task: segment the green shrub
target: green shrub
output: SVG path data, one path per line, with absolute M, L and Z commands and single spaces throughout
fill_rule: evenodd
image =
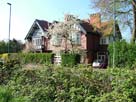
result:
M 11 92 L 8 88 L 0 86 L 0 102 L 13 102 L 13 97 Z
M 21 67 L 19 63 L 18 64 L 18 60 L 8 60 L 8 61 L 3 63 L 3 64 L 0 65 L 0 84 L 7 84 L 12 78 L 13 76 L 14 78 L 14 74 L 20 69 L 21 69 Z
M 98 70 L 94 70 L 90 68 L 76 68 L 78 69 L 72 68 L 52 68 L 46 67 L 41 70 L 40 69 L 32 70 L 21 70 L 17 72 L 14 78 L 9 84 L 9 85 L 13 91 L 13 96 L 20 97 L 27 97 L 30 101 L 31 102 L 45 102 L 43 101 L 50 102 L 59 102 L 63 101 L 70 102 L 136 102 L 136 75 L 134 71 L 126 69 L 114 69 Z
M 10 87 L 8 86 L 0 86 L 0 102 L 30 102 L 28 98 L 26 97 L 18 97 L 14 96 L 12 91 Z
M 121 41 L 118 41 L 114 43 L 115 47 L 115 54 L 113 51 L 113 44 L 110 44 L 108 50 L 109 50 L 110 66 L 112 66 L 113 62 L 113 52 L 115 56 L 114 62 L 115 60 L 115 63 L 114 63 L 116 67 L 121 67 L 119 68 L 126 67 L 132 68 L 135 66 L 132 64 L 135 64 L 136 58 L 136 44 L 130 43 L 128 43 L 124 40 Z
M 73 54 L 67 53 L 63 53 L 62 55 L 61 53 L 62 63 L 61 61 L 62 66 L 73 66 L 79 63 L 80 63 L 80 55 L 78 54 Z
M 20 53 L 21 61 L 21 62 L 25 64 L 29 63 L 33 63 L 38 64 L 36 63 L 43 64 L 52 64 L 53 54 L 51 53 L 22 53 L 21 55 Z
M 0 59 L 4 61 L 5 62 L 9 60 L 9 54 L 7 53 L 3 53 L 5 54 L 0 54 Z
M 1 77 L 0 75 L 1 81 L 3 76 L 4 76 L 3 81 L 8 80 L 4 85 L 5 86 L 0 85 L 0 99 L 9 99 L 11 99 L 5 102 L 59 102 L 136 102 L 136 71 L 124 68 L 108 68 L 103 70 L 92 69 L 91 67 L 87 66 L 76 66 L 76 68 L 67 67 L 67 68 L 62 67 L 44 66 L 40 69 L 41 68 L 31 69 L 26 69 L 18 70 L 16 65 L 14 66 L 10 66 L 10 64 L 6 65 L 11 67 L 7 67 L 2 68 L 2 73 L 0 73 Z M 0 100 L 0 102 L 4 102 L 2 101 Z

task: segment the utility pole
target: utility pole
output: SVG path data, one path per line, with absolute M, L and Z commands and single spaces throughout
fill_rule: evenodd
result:
M 115 12 L 116 7 L 115 0 L 113 2 L 113 68 L 115 68 L 115 42 L 116 38 L 115 40 L 116 32 L 116 20 L 115 22 L 116 18 L 116 10 Z
M 10 37 L 11 25 L 11 3 L 6 3 L 10 6 L 9 17 L 9 27 L 8 40 L 8 53 L 10 53 Z

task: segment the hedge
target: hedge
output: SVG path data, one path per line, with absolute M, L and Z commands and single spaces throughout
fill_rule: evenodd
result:
M 131 68 L 136 67 L 136 44 L 130 43 L 128 43 L 124 40 L 120 41 L 118 41 L 114 43 L 115 47 L 115 55 L 114 53 L 115 60 L 114 58 L 115 63 L 114 63 L 116 67 L 122 67 L 120 68 L 124 67 L 128 67 Z M 114 54 L 113 49 L 113 44 L 110 44 L 108 48 L 109 52 L 109 56 L 110 60 L 109 59 L 110 65 L 111 67 L 113 63 L 113 52 Z
M 52 64 L 53 56 L 53 54 L 51 53 L 21 53 L 20 56 L 21 62 L 25 64 L 30 63 L 34 63 L 37 64 L 35 63 L 42 64 Z
M 134 70 L 124 69 L 126 68 L 122 69 L 117 68 L 113 69 L 111 68 L 103 70 L 96 70 L 88 67 L 86 68 L 76 68 L 66 67 L 68 68 L 60 67 L 50 67 L 44 66 L 43 68 L 18 70 L 14 75 L 11 75 L 12 77 L 7 84 L 4 85 L 4 88 L 1 84 L 2 89 L 5 89 L 5 86 L 8 86 L 8 89 L 5 94 L 0 98 L 6 98 L 7 94 L 9 97 L 10 95 L 9 91 L 11 90 L 11 94 L 14 98 L 18 98 L 18 100 L 19 101 L 12 101 L 14 102 L 136 102 L 136 73 Z M 19 100 L 21 98 L 23 98 L 22 101 Z M 1 94 L 1 90 L 0 90 L 0 96 Z M 9 102 L 11 99 L 10 100 L 5 102 Z
M 72 54 L 68 53 L 65 53 L 61 54 L 62 61 L 61 64 L 63 66 L 73 66 L 79 63 L 80 63 L 80 55 L 78 54 Z

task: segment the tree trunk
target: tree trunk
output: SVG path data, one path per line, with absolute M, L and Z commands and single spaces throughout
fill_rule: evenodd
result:
M 66 53 L 68 49 L 67 46 L 67 39 L 65 37 L 65 53 Z
M 135 43 L 136 37 L 136 1 L 134 0 L 132 1 L 133 11 L 133 26 L 132 39 L 132 43 Z

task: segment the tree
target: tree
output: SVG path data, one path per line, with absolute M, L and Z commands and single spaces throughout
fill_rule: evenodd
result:
M 108 18 L 110 19 L 113 18 L 113 13 L 114 15 L 113 8 L 115 5 L 115 14 L 116 20 L 123 22 L 124 23 L 121 23 L 123 26 L 126 25 L 130 27 L 132 34 L 132 39 L 131 37 L 132 42 L 135 42 L 136 38 L 136 0 L 115 0 L 115 4 L 114 5 L 114 0 L 92 0 L 92 1 L 94 5 L 94 7 L 95 7 L 100 10 L 100 12 Z
M 0 53 L 8 53 L 8 43 L 10 43 L 9 46 L 9 52 L 11 53 L 15 52 L 13 53 L 21 51 L 23 49 L 23 45 L 22 42 L 19 41 L 15 39 L 11 40 L 9 42 L 1 41 L 0 42 Z
M 4 41 L 0 41 L 0 54 L 4 52 L 7 52 L 7 45 Z
M 49 27 L 48 32 L 48 36 L 52 36 L 51 37 L 59 35 L 61 38 L 64 38 L 65 48 L 65 52 L 69 51 L 68 50 L 67 46 L 68 42 L 69 40 L 72 47 L 72 50 L 74 46 L 76 46 L 74 43 L 74 42 L 71 36 L 72 33 L 78 33 L 79 31 L 80 30 L 76 28 L 76 25 L 78 25 L 80 21 L 75 17 L 72 15 L 66 15 L 65 17 L 65 21 L 63 22 L 56 22 Z M 61 44 L 61 41 L 60 42 Z
M 35 52 L 36 50 L 34 48 L 34 44 L 33 46 L 32 42 L 26 42 L 25 47 L 26 48 L 22 51 L 25 53 L 30 52 Z

